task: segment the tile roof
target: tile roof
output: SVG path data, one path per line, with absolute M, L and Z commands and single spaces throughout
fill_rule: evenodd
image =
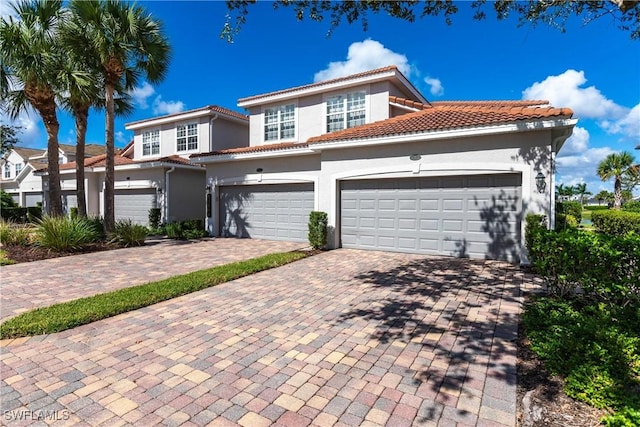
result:
M 128 126 L 152 121 L 160 119 L 164 119 L 168 118 L 175 117 L 186 114 L 209 110 L 217 113 L 221 113 L 248 122 L 249 119 L 247 115 L 239 113 L 230 109 L 215 105 L 210 105 L 194 109 L 171 114 L 130 122 L 125 124 L 125 127 Z
M 115 166 L 152 163 L 156 162 L 195 166 L 201 166 L 190 162 L 190 161 L 179 156 L 175 155 L 152 159 L 135 161 L 127 157 L 116 155 L 114 157 L 114 162 Z M 85 168 L 94 167 L 106 167 L 106 154 L 102 154 L 100 155 L 85 159 L 84 164 Z M 76 162 L 71 162 L 60 165 L 60 170 L 74 170 L 76 167 Z
M 573 113 L 571 109 L 551 107 L 547 101 L 447 101 L 435 102 L 431 105 L 423 104 L 397 97 L 390 97 L 394 102 L 412 106 L 420 110 L 384 120 L 310 138 L 306 142 L 274 144 L 228 149 L 194 155 L 190 157 L 196 157 L 283 150 L 293 148 L 307 148 L 316 143 L 363 139 L 456 129 L 474 128 L 486 126 L 509 124 L 526 121 L 534 121 L 548 119 L 567 119 L 572 117 Z
M 44 153 L 44 149 L 33 149 L 25 147 L 19 147 L 15 146 L 14 145 L 13 150 L 24 159 L 27 160 L 30 158 L 28 157 L 40 155 Z
M 332 84 L 356 79 L 386 72 L 393 71 L 400 73 L 399 69 L 394 65 L 384 67 L 359 73 L 333 79 L 286 89 L 258 95 L 251 96 L 239 99 L 238 104 L 265 97 L 279 95 L 312 88 L 324 86 Z
M 526 102 L 505 102 L 493 101 L 481 102 L 466 102 L 434 103 L 432 107 L 384 120 L 310 138 L 308 143 L 361 139 L 455 129 L 472 128 L 484 126 L 507 124 L 525 121 L 533 121 L 554 118 L 571 118 L 573 111 L 567 108 L 555 108 L 548 105 L 542 106 L 537 102 L 531 105 Z

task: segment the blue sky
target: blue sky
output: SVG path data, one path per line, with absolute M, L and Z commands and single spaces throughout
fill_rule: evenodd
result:
M 231 45 L 219 37 L 227 12 L 224 1 L 145 1 L 137 2 L 163 23 L 174 53 L 166 79 L 154 87 L 143 81 L 134 93 L 137 108 L 132 115 L 116 120 L 117 146 L 123 146 L 132 136 L 123 126 L 128 122 L 213 104 L 242 111 L 236 104 L 240 98 L 388 65 L 395 64 L 429 100 L 548 99 L 556 107 L 571 107 L 579 121 L 573 135 L 561 151 L 558 160 L 558 181 L 568 185 L 586 181 L 589 191 L 612 190 L 613 182 L 602 183 L 595 174 L 596 166 L 608 153 L 630 150 L 640 161 L 640 150 L 633 150 L 640 142 L 640 41 L 633 41 L 606 16 L 585 26 L 578 18 L 569 20 L 565 34 L 545 24 L 519 27 L 516 18 L 498 21 L 487 8 L 487 20 L 474 22 L 469 2 L 458 2 L 460 12 L 452 17 L 453 25 L 447 26 L 442 18 L 428 17 L 410 23 L 383 16 L 370 15 L 367 32 L 359 23 L 340 25 L 328 39 L 329 23 L 298 22 L 290 9 L 273 10 L 270 2 L 261 2 L 251 8 L 246 23 Z M 15 124 L 23 125 L 22 146 L 46 147 L 46 134 L 36 114 L 21 116 Z M 104 143 L 104 116 L 93 112 L 89 122 L 88 142 Z M 72 144 L 75 139 L 72 120 L 61 112 L 60 142 Z

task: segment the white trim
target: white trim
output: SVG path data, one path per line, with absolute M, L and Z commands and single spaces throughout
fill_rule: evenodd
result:
M 364 93 L 365 98 L 364 109 L 365 115 L 364 120 L 364 124 L 369 124 L 371 115 L 370 110 L 370 86 L 367 86 L 360 89 L 354 88 L 351 90 L 339 92 L 326 93 L 323 96 L 321 105 L 323 117 L 322 130 L 322 134 L 326 134 L 336 132 L 340 130 L 348 129 L 348 125 L 347 115 L 348 117 L 347 103 L 348 95 L 356 93 Z M 341 129 L 332 131 L 328 131 L 327 126 L 328 128 L 327 98 L 336 97 L 338 96 L 343 97 L 344 110 L 342 113 L 344 117 L 344 127 Z
M 399 108 L 408 111 L 413 112 L 422 111 L 422 109 L 417 108 L 413 107 L 409 107 L 409 106 L 393 102 L 389 102 L 389 105 L 393 107 Z
M 200 123 L 191 121 L 189 122 L 183 122 L 175 123 L 175 142 L 175 150 L 176 154 L 180 155 L 191 154 L 196 153 L 200 151 L 201 138 L 201 134 Z M 189 144 L 188 139 L 189 138 L 188 131 L 188 125 L 195 125 L 196 129 L 197 147 L 194 149 L 188 149 Z M 178 137 L 177 133 L 179 126 L 185 126 L 185 144 L 187 148 L 186 150 L 178 150 Z
M 135 189 L 150 189 L 157 188 L 157 182 L 150 180 L 118 180 L 120 181 L 115 181 L 114 185 L 114 189 L 118 190 Z
M 125 130 L 134 130 L 151 127 L 157 127 L 163 124 L 172 123 L 189 120 L 210 115 L 212 110 L 208 109 L 198 111 L 194 111 L 194 112 L 177 115 L 173 115 L 137 122 L 125 124 Z
M 162 129 L 159 127 L 154 128 L 148 129 L 141 133 L 140 137 L 141 137 L 140 147 L 141 151 L 140 154 L 141 158 L 151 158 L 157 156 L 162 156 Z M 149 141 L 150 154 L 144 154 L 144 148 L 145 144 L 144 139 L 144 135 L 147 133 L 157 132 L 158 132 L 158 153 L 153 153 L 153 143 Z
M 272 105 L 266 105 L 261 108 L 261 142 L 266 145 L 269 144 L 279 143 L 296 142 L 298 137 L 299 125 L 299 115 L 298 102 L 296 101 Z M 280 109 L 289 106 L 293 104 L 293 112 L 294 116 L 293 120 L 294 126 L 294 136 L 290 138 L 280 139 L 280 127 L 281 123 L 280 117 L 281 113 Z M 278 127 L 277 131 L 278 133 L 278 138 L 267 140 L 265 136 L 266 116 L 264 111 L 268 109 L 278 109 L 278 119 L 277 123 Z

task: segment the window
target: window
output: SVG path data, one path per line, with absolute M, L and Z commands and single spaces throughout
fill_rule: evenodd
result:
M 143 132 L 143 140 L 142 144 L 143 152 L 143 156 L 156 155 L 160 155 L 160 133 L 158 129 L 153 131 Z
M 186 151 L 198 150 L 198 135 L 197 124 L 189 124 L 185 125 L 177 125 L 177 152 Z
M 59 165 L 60 164 L 63 164 L 64 162 L 64 157 L 62 156 L 60 156 L 58 160 Z
M 291 139 L 295 138 L 295 104 L 289 104 L 289 105 L 265 109 L 264 116 L 265 123 L 264 128 L 264 141 L 270 141 L 287 139 Z
M 330 97 L 326 99 L 327 111 L 327 132 L 332 132 L 365 124 L 366 109 L 365 106 L 365 92 L 355 92 L 345 95 L 339 95 Z
M 11 176 L 11 169 L 9 164 L 7 163 L 5 163 L 4 168 L 4 178 L 10 178 Z
M 15 166 L 15 175 L 18 176 L 22 169 L 22 163 L 16 163 Z

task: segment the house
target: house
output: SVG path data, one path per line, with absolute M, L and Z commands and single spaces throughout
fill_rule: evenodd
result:
M 0 167 L 2 174 L 0 181 L 0 188 L 11 195 L 16 203 L 20 206 L 26 207 L 35 206 L 43 202 L 43 189 L 42 178 L 36 173 L 47 168 L 48 149 L 37 149 L 21 147 L 15 147 L 8 151 L 0 161 Z M 63 165 L 75 161 L 75 145 L 59 144 L 59 163 Z M 85 156 L 89 157 L 104 152 L 104 146 L 93 144 L 85 144 Z
M 394 65 L 340 78 L 243 98 L 237 104 L 249 111 L 249 147 L 219 149 L 191 155 L 192 160 L 206 167 L 206 180 L 209 197 L 207 227 L 213 235 L 306 241 L 308 214 L 312 209 L 327 212 L 330 231 L 328 246 L 479 258 L 525 260 L 524 238 L 525 216 L 529 213 L 545 213 L 553 224 L 554 184 L 553 166 L 554 157 L 571 133 L 576 122 L 570 109 L 552 107 L 545 101 L 479 101 L 429 102 Z
M 124 127 L 134 133 L 133 140 L 115 155 L 115 193 L 114 202 L 116 220 L 129 219 L 138 224 L 147 224 L 150 208 L 160 208 L 163 223 L 190 219 L 200 219 L 205 217 L 205 172 L 204 167 L 189 160 L 190 155 L 213 151 L 228 147 L 248 146 L 248 116 L 221 107 L 212 105 L 201 108 L 129 123 Z M 85 159 L 85 195 L 88 215 L 104 215 L 105 153 Z M 60 166 L 62 188 L 76 190 L 75 161 Z M 76 206 L 76 200 L 75 196 L 68 198 L 68 206 Z

